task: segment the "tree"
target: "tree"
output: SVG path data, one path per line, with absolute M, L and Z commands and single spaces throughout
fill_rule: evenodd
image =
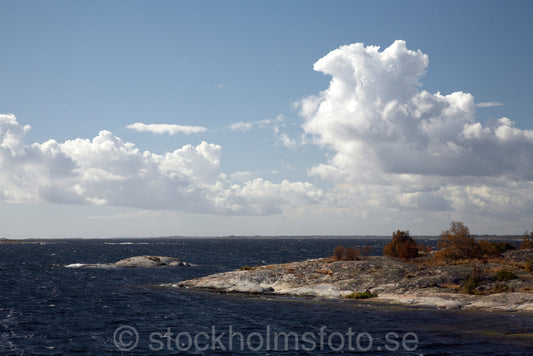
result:
M 447 260 L 455 260 L 477 258 L 481 256 L 482 252 L 480 246 L 470 234 L 468 227 L 461 222 L 455 221 L 450 224 L 450 229 L 442 232 L 440 241 L 436 245 L 440 249 L 436 254 L 436 258 Z
M 392 241 L 385 245 L 383 252 L 385 256 L 401 258 L 404 261 L 410 260 L 414 258 L 418 257 L 418 248 L 415 240 L 409 235 L 409 231 L 402 231 L 398 230 L 395 232 L 393 232 Z

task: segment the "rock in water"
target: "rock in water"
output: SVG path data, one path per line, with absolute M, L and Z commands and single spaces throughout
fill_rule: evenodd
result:
M 143 256 L 137 256 L 131 257 L 118 261 L 112 265 L 116 267 L 163 267 L 186 266 L 190 266 L 190 264 L 182 261 L 177 258 L 172 257 L 158 256 L 153 256 L 145 255 Z

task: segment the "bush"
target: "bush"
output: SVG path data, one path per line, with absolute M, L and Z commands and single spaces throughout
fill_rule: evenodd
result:
M 484 240 L 482 240 L 476 243 L 478 244 L 480 251 L 480 255 L 486 256 L 489 257 L 495 257 L 500 255 L 500 253 L 497 247 L 491 242 Z
M 477 243 L 479 247 L 479 255 L 487 257 L 497 257 L 501 255 L 504 251 L 516 249 L 516 246 L 508 242 L 498 242 L 482 240 Z
M 508 250 L 515 250 L 516 248 L 516 246 L 508 242 L 490 242 L 490 244 L 492 244 L 500 254 Z
M 440 241 L 436 244 L 440 250 L 435 253 L 435 258 L 448 261 L 466 259 L 478 258 L 483 256 L 482 246 L 476 242 L 474 238 L 470 236 L 469 229 L 461 222 L 452 222 L 450 225 L 450 229 L 442 232 Z M 494 250 L 490 246 L 489 251 Z
M 482 272 L 480 268 L 476 266 L 476 267 L 473 268 L 472 272 L 467 275 L 461 286 L 460 290 L 462 293 L 469 294 L 480 294 L 480 293 L 477 289 L 479 286 L 481 282 L 482 276 Z
M 356 251 L 354 248 L 350 247 L 349 247 L 345 249 L 344 254 L 344 260 L 352 261 L 358 259 L 360 255 L 360 251 Z
M 336 260 L 342 260 L 344 255 L 345 250 L 343 246 L 339 245 L 334 249 L 333 258 Z
M 355 299 L 367 299 L 377 297 L 378 295 L 369 291 L 364 291 L 366 292 L 354 292 L 346 296 L 346 298 Z
M 335 248 L 332 258 L 337 261 L 352 261 L 360 259 L 369 255 L 371 251 L 371 247 L 367 246 L 363 247 L 359 247 L 355 249 L 351 247 L 345 248 L 340 245 Z
M 404 261 L 410 260 L 414 258 L 418 257 L 418 247 L 415 240 L 409 235 L 409 231 L 402 231 L 398 230 L 393 233 L 392 240 L 384 247 L 383 252 L 384 256 L 400 258 Z

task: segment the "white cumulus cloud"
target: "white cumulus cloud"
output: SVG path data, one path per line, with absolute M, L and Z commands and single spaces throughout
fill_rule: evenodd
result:
M 24 135 L 30 130 L 30 126 L 20 126 L 13 114 L 0 115 L 0 200 L 12 202 L 41 201 L 65 204 L 93 204 L 123 206 L 145 209 L 171 209 L 197 213 L 224 214 L 260 215 L 280 212 L 283 207 L 292 204 L 316 202 L 321 196 L 321 190 L 308 183 L 283 181 L 279 184 L 260 179 L 234 184 L 219 172 L 222 149 L 219 145 L 203 142 L 197 146 L 187 145 L 162 155 L 140 150 L 132 143 L 124 141 L 105 129 L 92 139 L 74 139 L 59 143 L 54 140 L 28 145 L 23 142 Z
M 171 135 L 182 134 L 188 135 L 196 133 L 206 132 L 207 128 L 200 126 L 187 126 L 172 124 L 146 124 L 137 122 L 126 126 L 126 128 L 134 130 L 140 132 L 148 132 L 156 134 L 167 134 Z
M 409 50 L 404 41 L 398 40 L 385 49 L 360 43 L 343 46 L 330 52 L 315 63 L 314 69 L 332 77 L 329 87 L 318 94 L 303 99 L 297 104 L 304 120 L 303 129 L 313 142 L 333 152 L 328 161 L 309 169 L 309 173 L 342 184 L 358 185 L 351 198 L 370 207 L 376 205 L 385 211 L 393 212 L 396 208 L 460 212 L 475 208 L 482 214 L 494 214 L 498 211 L 515 209 L 518 218 L 533 213 L 531 204 L 526 201 L 532 197 L 533 163 L 533 130 L 518 129 L 510 119 L 504 118 L 485 126 L 475 120 L 476 105 L 472 94 L 458 91 L 450 94 L 430 93 L 421 88 L 421 82 L 429 63 L 429 57 L 420 51 Z M 477 106 L 494 106 L 498 103 L 481 103 Z

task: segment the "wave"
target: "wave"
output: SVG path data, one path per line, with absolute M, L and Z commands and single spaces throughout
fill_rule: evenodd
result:
M 86 266 L 87 264 L 78 263 L 74 263 L 74 264 L 65 265 L 64 267 L 69 268 L 78 268 Z
M 104 242 L 104 244 L 113 245 L 146 245 L 151 244 L 153 243 L 143 242 Z
M 78 263 L 74 263 L 72 264 L 65 265 L 62 267 L 69 268 L 109 268 L 114 267 L 113 264 L 92 264 Z

